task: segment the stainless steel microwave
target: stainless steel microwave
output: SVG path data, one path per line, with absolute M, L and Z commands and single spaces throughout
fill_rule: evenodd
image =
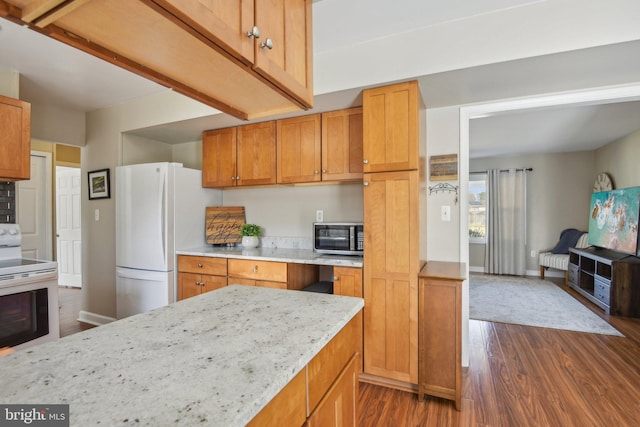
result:
M 363 255 L 364 238 L 363 223 L 351 222 L 317 222 L 313 224 L 314 230 L 313 238 L 314 240 L 314 251 L 320 253 L 326 254 L 349 255 Z

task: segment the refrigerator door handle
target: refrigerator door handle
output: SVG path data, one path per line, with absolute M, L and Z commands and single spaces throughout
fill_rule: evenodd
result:
M 160 232 L 162 243 L 163 259 L 167 260 L 166 247 L 166 208 L 165 210 L 166 202 L 166 192 L 167 178 L 167 174 L 164 174 L 163 176 L 161 188 L 160 187 L 161 196 L 159 199 L 161 204 L 160 208 L 161 216 L 160 226 L 161 228 Z

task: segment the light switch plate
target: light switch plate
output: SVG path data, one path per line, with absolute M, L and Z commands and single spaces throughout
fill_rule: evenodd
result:
M 450 206 L 446 205 L 445 205 L 441 207 L 441 220 L 444 221 L 451 221 L 451 210 Z
M 316 222 L 323 222 L 323 210 L 317 210 L 316 213 Z

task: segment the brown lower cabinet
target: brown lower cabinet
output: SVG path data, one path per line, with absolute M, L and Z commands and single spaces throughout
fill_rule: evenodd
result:
M 460 410 L 461 398 L 461 383 L 462 367 L 461 362 L 462 294 L 462 284 L 466 277 L 466 267 L 465 263 L 429 261 L 422 269 L 419 277 L 419 399 L 423 398 L 425 394 L 439 397 L 455 401 L 456 409 Z
M 227 285 L 227 260 L 223 258 L 178 255 L 178 291 L 177 300 L 181 300 L 223 287 Z
M 232 284 L 238 284 L 283 289 L 300 290 L 310 284 L 318 281 L 319 270 L 317 265 L 255 260 L 184 255 L 178 255 L 178 300 L 191 297 Z
M 358 398 L 359 394 L 358 377 L 360 370 L 360 359 L 359 350 L 362 339 L 362 311 L 348 323 L 268 405 L 249 422 L 247 426 L 266 426 L 299 425 L 330 427 L 354 427 L 358 425 Z

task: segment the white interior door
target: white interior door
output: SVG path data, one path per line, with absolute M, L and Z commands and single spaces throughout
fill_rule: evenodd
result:
M 80 168 L 75 168 L 56 166 L 56 201 L 57 259 L 59 271 L 58 284 L 65 286 L 81 287 L 81 178 Z
M 20 226 L 22 233 L 22 257 L 46 260 L 52 260 L 52 237 L 51 168 L 51 153 L 31 151 L 31 163 L 30 180 L 17 182 L 17 222 Z

